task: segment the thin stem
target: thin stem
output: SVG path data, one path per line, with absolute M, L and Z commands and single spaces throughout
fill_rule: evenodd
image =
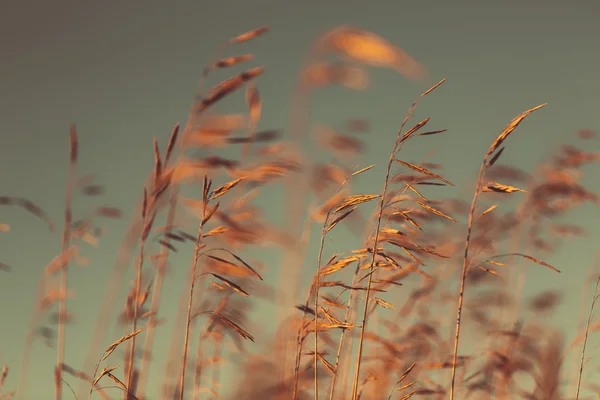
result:
M 140 397 L 143 398 L 143 394 L 145 390 L 147 376 L 151 357 L 150 357 L 153 341 L 155 328 L 162 290 L 162 284 L 164 279 L 168 254 L 168 250 L 164 245 L 162 247 L 156 271 L 153 290 L 151 297 L 150 312 L 149 320 L 142 352 L 142 358 L 140 370 L 140 375 L 138 387 L 140 391 Z M 166 227 L 164 235 L 165 240 L 171 232 L 177 209 L 178 189 L 178 185 L 175 185 L 172 189 L 169 205 Z
M 179 389 L 179 400 L 183 400 L 184 398 L 185 379 L 188 349 L 191 321 L 191 313 L 193 301 L 193 296 L 196 279 L 196 273 L 199 256 L 200 246 L 200 242 L 202 238 L 204 221 L 206 214 L 206 209 L 208 200 L 207 197 L 207 181 L 205 176 L 205 181 L 203 194 L 202 218 L 200 223 L 196 240 L 193 262 L 190 278 L 191 279 L 189 296 L 187 308 L 186 321 L 186 325 L 183 348 L 183 356 L 181 366 L 181 373 Z
M 328 227 L 331 214 L 334 208 L 330 208 L 326 214 L 322 229 L 317 264 L 317 274 L 315 280 L 315 301 L 314 305 L 315 319 L 315 338 L 314 342 L 315 346 L 314 365 L 314 396 L 315 400 L 318 400 L 318 374 L 317 370 L 318 362 L 318 305 L 320 282 L 320 276 L 322 257 L 324 248 L 324 244 L 328 231 L 329 233 Z M 347 182 L 353 174 L 346 176 L 335 194 L 339 194 Z
M 295 364 L 293 378 L 292 400 L 296 400 L 298 390 L 299 372 L 300 366 L 302 345 L 305 338 L 302 336 L 303 332 L 304 323 L 306 316 L 306 311 L 309 306 L 311 297 L 313 293 L 315 283 L 315 279 L 313 279 L 308 291 L 307 297 L 305 303 L 305 307 L 300 318 L 296 343 L 296 347 Z M 308 238 L 310 230 L 310 218 L 305 221 L 304 233 L 302 236 L 303 240 L 308 241 Z M 285 355 L 287 358 L 287 349 Z
M 333 375 L 332 380 L 330 391 L 329 400 L 333 400 L 333 398 L 335 391 L 335 386 L 337 382 L 337 378 L 339 374 L 339 362 L 341 355 L 343 344 L 346 338 L 346 330 L 342 330 L 340 337 L 340 341 L 338 347 L 335 366 L 336 374 Z M 346 311 L 345 316 L 344 323 L 349 323 L 350 319 L 350 314 L 352 309 L 352 305 L 354 301 L 355 291 L 351 290 L 348 301 L 348 307 Z M 352 286 L 355 286 L 359 275 L 360 269 L 360 263 L 355 270 L 352 282 Z M 348 289 L 344 289 L 337 295 L 336 299 L 344 293 Z M 403 195 L 408 188 L 406 185 L 399 195 Z M 387 203 L 386 208 L 392 205 L 397 202 L 391 201 Z M 347 367 L 344 372 L 347 373 Z M 355 322 L 353 320 L 351 323 Z M 352 339 L 352 336 L 349 337 Z
M 338 345 L 338 349 L 336 355 L 336 359 L 334 367 L 336 372 L 333 376 L 330 389 L 329 400 L 333 400 L 333 396 L 335 392 L 335 385 L 337 381 L 338 372 L 339 368 L 339 363 L 341 356 L 342 351 L 345 338 L 346 329 L 343 329 L 340 335 L 340 340 Z M 345 314 L 344 323 L 347 324 L 349 320 L 351 310 L 351 306 L 355 291 L 350 291 L 348 302 L 348 306 Z M 352 286 L 355 286 L 356 280 L 358 276 L 358 272 L 360 271 L 360 264 L 358 264 L 352 282 Z M 343 289 L 338 296 L 338 297 L 345 291 L 348 289 Z
M 198 109 L 202 101 L 202 95 L 207 77 L 211 70 L 208 66 L 203 72 L 197 84 L 196 90 L 196 94 L 188 112 L 188 117 L 182 133 L 183 139 L 186 138 L 194 127 L 197 117 L 199 116 Z M 173 189 L 167 225 L 167 230 L 165 230 L 165 237 L 170 231 L 170 227 L 175 218 L 177 203 L 177 193 L 180 185 L 176 184 Z M 168 250 L 163 248 L 163 254 L 160 259 L 161 260 L 157 271 L 157 278 L 159 273 L 163 276 L 167 260 Z M 213 65 L 217 60 L 228 44 L 224 43 L 218 48 L 212 56 L 209 66 Z M 180 150 L 178 156 L 178 161 L 184 158 L 185 140 L 179 140 L 179 146 Z M 151 330 L 147 336 L 146 349 L 147 353 L 152 346 L 153 330 Z M 171 356 L 166 363 L 168 369 L 170 364 L 175 362 L 175 350 L 170 352 Z M 160 288 L 162 285 L 162 279 L 159 279 L 155 288 L 155 294 L 160 295 Z M 175 335 L 174 334 L 169 348 L 172 350 L 176 347 Z M 170 374 L 164 373 L 163 387 L 167 387 L 167 380 Z M 156 309 L 158 309 L 159 300 L 157 298 L 156 303 Z M 185 300 L 182 296 L 180 304 Z M 154 306 L 154 294 L 153 295 L 152 303 Z M 152 318 L 157 318 L 155 313 Z M 145 386 L 145 375 L 143 382 Z M 178 321 L 177 326 L 182 321 Z
M 300 241 L 288 251 L 284 251 L 282 255 L 282 263 L 284 269 L 280 275 L 278 297 L 279 306 L 277 310 L 276 321 L 281 324 L 287 317 L 288 311 L 293 305 L 292 301 L 299 295 L 299 285 L 294 285 L 299 279 L 307 246 L 306 242 Z M 289 208 L 289 212 L 285 213 L 285 229 L 290 232 L 298 232 L 302 227 L 302 218 L 306 216 L 303 208 L 306 201 L 308 183 L 305 174 L 294 177 L 288 177 L 284 183 Z M 300 145 L 308 129 L 306 129 L 308 119 L 308 105 L 312 91 L 303 81 L 302 74 L 299 74 L 295 82 L 294 91 L 291 102 L 290 127 L 290 138 Z M 290 358 L 293 354 L 293 339 L 285 337 L 283 346 L 274 354 L 286 367 L 291 362 Z M 281 379 L 285 382 L 294 381 L 293 398 L 295 400 L 298 380 L 297 369 L 295 375 L 291 377 L 291 371 L 287 368 L 283 368 L 281 372 Z M 317 55 L 314 46 L 311 46 L 304 56 L 301 67 L 302 71 L 315 60 Z M 302 318 L 300 325 L 304 322 Z M 305 223 L 309 223 L 307 218 Z
M 304 339 L 302 336 L 303 332 L 304 323 L 306 312 L 310 303 L 310 299 L 313 293 L 316 282 L 314 278 L 309 289 L 304 309 L 302 312 L 302 316 L 299 323 L 298 329 L 298 333 L 296 343 L 296 356 L 295 361 L 294 376 L 292 396 L 292 400 L 296 400 L 298 390 L 299 372 L 301 356 L 302 346 Z
M 91 397 L 93 392 L 95 388 L 95 384 L 94 384 L 100 365 L 101 361 L 98 361 L 95 366 L 93 374 L 91 378 L 91 383 L 88 394 L 88 400 L 91 400 Z
M 463 261 L 457 310 L 457 314 L 451 378 L 450 400 L 454 399 L 457 357 L 459 342 L 462 312 L 466 278 L 469 267 L 469 260 L 468 260 L 472 230 L 474 223 L 474 214 L 478 197 L 482 190 L 485 173 L 489 165 L 488 161 L 496 151 L 495 158 L 499 157 L 500 153 L 496 152 L 506 139 L 529 114 L 544 107 L 547 104 L 541 104 L 522 113 L 511 121 L 496 138 L 487 151 L 484 157 L 479 171 L 477 184 L 471 205 L 468 220 L 468 224 Z
M 137 267 L 137 274 L 134 300 L 133 319 L 133 332 L 137 331 L 137 323 L 139 311 L 139 303 L 140 291 L 142 276 L 142 271 L 144 259 L 144 252 L 145 238 L 142 232 L 142 236 L 140 239 L 139 256 Z M 127 399 L 130 400 L 133 391 L 131 383 L 132 383 L 132 374 L 134 367 L 134 360 L 136 336 L 133 336 L 131 342 L 127 374 Z M 142 210 L 142 227 L 146 222 L 147 210 Z M 147 196 L 145 192 L 143 196 Z
M 471 205 L 468 220 L 468 224 L 461 276 L 459 295 L 457 308 L 457 312 L 453 358 L 451 377 L 450 400 L 453 400 L 454 396 L 456 373 L 456 366 L 460 332 L 462 312 L 466 278 L 468 270 L 468 256 L 470 248 L 470 241 L 472 232 L 476 203 L 483 184 L 485 170 L 486 168 L 487 156 L 481 165 L 475 192 Z
M 318 398 L 318 388 L 316 383 L 318 376 L 316 371 L 318 357 L 317 353 L 318 345 L 318 318 L 318 302 L 320 282 L 320 271 L 325 240 L 327 235 L 329 222 L 333 209 L 333 207 L 328 209 L 325 218 L 322 229 L 318 256 L 317 263 L 317 273 L 312 285 L 314 285 L 315 295 L 315 303 L 314 307 L 315 317 L 315 355 L 314 359 L 315 377 L 315 398 Z M 297 343 L 296 359 L 294 375 L 293 400 L 296 400 L 299 375 L 299 368 L 301 355 L 302 341 L 302 332 L 303 324 L 313 290 L 313 286 L 311 286 L 306 300 L 305 307 L 303 311 L 298 332 Z M 336 195 L 340 193 L 350 178 L 355 175 L 356 167 L 352 174 L 346 176 L 336 191 Z
M 585 284 L 582 292 L 579 310 L 577 329 L 580 330 L 583 326 L 583 321 L 585 317 L 584 312 L 582 311 L 585 305 L 589 290 Z M 568 387 L 570 388 L 576 385 L 576 383 L 578 372 L 577 364 L 578 364 L 575 354 L 573 354 L 571 364 L 570 373 Z M 598 256 L 600 256 L 600 254 L 595 257 L 595 259 L 590 265 L 586 276 L 593 276 L 593 272 L 595 268 L 595 266 L 599 260 Z M 569 349 L 575 346 L 577 341 L 577 336 L 573 340 L 565 350 L 565 353 L 569 352 Z
M 403 136 L 402 133 L 405 125 L 412 116 L 421 98 L 433 91 L 446 80 L 442 80 L 423 93 L 414 101 L 401 124 L 388 162 L 385 179 L 380 201 L 380 205 L 375 232 L 375 235 L 371 261 L 369 269 L 369 274 L 361 328 L 355 375 L 353 384 L 352 399 L 357 400 L 360 369 L 366 324 L 367 320 L 370 295 L 373 277 L 375 271 L 374 267 L 377 253 L 377 247 L 379 243 L 379 235 L 381 226 L 381 222 L 385 205 L 385 198 L 387 194 L 391 168 L 393 162 L 403 144 L 420 128 L 426 124 L 429 118 L 419 123 L 408 131 Z
M 62 255 L 64 259 L 64 263 L 60 271 L 60 286 L 59 290 L 62 295 L 60 295 L 58 325 L 58 336 L 57 359 L 55 374 L 55 396 L 56 400 L 62 400 L 62 366 L 64 361 L 65 347 L 65 322 L 67 311 L 66 296 L 68 284 L 68 259 L 66 256 L 70 244 L 70 240 L 72 217 L 71 202 L 72 204 L 72 187 L 75 176 L 76 144 L 73 144 L 73 136 L 71 138 L 71 157 L 69 165 L 69 174 L 66 187 L 64 224 L 62 242 Z M 75 132 L 72 127 L 72 135 Z
M 315 278 L 315 282 L 314 321 L 314 329 L 315 327 L 314 340 L 315 351 L 314 358 L 314 399 L 318 400 L 318 329 L 318 303 L 319 299 L 320 277 L 321 263 L 325 239 L 327 235 L 327 227 L 331 213 L 331 209 L 329 209 L 326 215 L 322 230 L 317 263 L 317 274 Z
M 370 293 L 372 284 L 372 279 L 374 272 L 375 260 L 377 252 L 377 248 L 379 243 L 379 235 L 385 202 L 389 181 L 391 167 L 398 148 L 399 142 L 397 141 L 391 154 L 388 162 L 385 180 L 380 201 L 380 206 L 378 215 L 373 248 L 372 253 L 373 254 L 370 265 L 369 271 L 369 275 L 366 293 L 366 297 L 363 312 L 360 337 L 358 351 L 357 362 L 353 386 L 352 396 L 353 400 L 357 399 L 358 384 L 360 371 L 361 361 L 364 339 Z
M 585 366 L 585 353 L 587 345 L 587 341 L 591 322 L 595 305 L 600 295 L 598 292 L 600 281 L 600 274 L 596 281 L 594 293 L 591 304 L 587 320 L 582 349 L 581 359 L 580 364 L 577 384 L 576 393 L 576 400 L 580 399 L 579 398 L 580 388 L 582 379 L 584 364 Z

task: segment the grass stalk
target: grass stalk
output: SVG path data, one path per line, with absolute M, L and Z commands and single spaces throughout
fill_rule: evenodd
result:
M 142 277 L 142 272 L 144 260 L 144 250 L 146 239 L 146 237 L 143 232 L 140 239 L 139 252 L 136 273 L 135 292 L 133 302 L 133 326 L 132 331 L 137 331 L 137 326 L 140 302 L 140 293 Z M 128 367 L 126 372 L 127 374 L 127 387 L 129 388 L 127 396 L 127 400 L 132 400 L 130 393 L 132 392 L 132 373 L 134 369 L 135 351 L 136 337 L 134 336 L 131 340 L 131 344 L 129 354 Z M 142 225 L 147 224 L 148 209 L 147 204 L 147 193 L 144 189 L 144 200 L 142 208 Z
M 324 248 L 325 240 L 330 229 L 328 229 L 330 217 L 334 207 L 330 207 L 327 211 L 322 228 L 317 261 L 317 270 L 315 278 L 315 288 L 314 292 L 315 297 L 314 302 L 314 326 L 315 330 L 314 337 L 314 347 L 315 351 L 314 358 L 314 399 L 318 400 L 318 330 L 319 296 L 322 256 Z M 336 194 L 339 193 L 352 175 L 350 175 L 345 177 L 344 181 L 341 184 Z M 296 372 L 296 382 L 297 384 L 298 376 Z M 306 310 L 302 313 L 305 314 Z
M 162 286 L 165 274 L 168 255 L 168 249 L 162 245 L 160 256 L 156 270 L 150 304 L 150 313 L 148 326 L 144 340 L 138 385 L 138 391 L 143 399 L 145 390 L 154 336 L 155 329 L 162 291 Z M 172 230 L 177 210 L 179 186 L 178 184 L 174 184 L 171 189 L 166 221 L 166 228 L 163 236 L 163 240 L 167 239 Z M 176 124 L 172 131 L 165 156 L 165 169 L 168 165 L 169 161 L 173 149 L 177 142 L 179 130 L 179 124 Z M 180 141 L 180 150 L 183 150 L 182 141 Z M 179 156 L 183 153 L 180 151 Z
M 70 132 L 69 148 L 70 148 L 69 170 L 65 196 L 64 225 L 62 239 L 62 255 L 64 262 L 60 270 L 60 282 L 59 291 L 64 294 L 60 298 L 59 306 L 58 329 L 58 335 L 57 358 L 55 370 L 55 396 L 56 400 L 62 400 L 62 366 L 64 362 L 66 335 L 65 326 L 67 311 L 67 303 L 66 294 L 68 286 L 68 261 L 66 257 L 71 240 L 72 208 L 72 199 L 73 185 L 75 177 L 75 168 L 78 156 L 78 142 L 76 129 L 74 125 L 71 125 Z
M 198 262 L 200 255 L 200 243 L 202 239 L 204 225 L 204 221 L 206 216 L 206 210 L 208 203 L 208 192 L 210 184 L 208 179 L 205 175 L 203 188 L 202 207 L 202 218 L 199 225 L 194 252 L 193 263 L 190 276 L 190 289 L 187 307 L 186 320 L 181 367 L 181 373 L 179 387 L 179 400 L 184 400 L 185 379 L 187 363 L 188 347 L 192 317 L 192 309 L 195 284 L 197 277 L 196 273 Z
M 497 160 L 503 149 L 498 150 L 504 141 L 529 114 L 545 106 L 545 103 L 526 111 L 513 119 L 505 129 L 500 134 L 491 145 L 485 155 L 479 171 L 475 192 L 471 204 L 468 217 L 468 223 L 462 267 L 456 316 L 456 323 L 453 353 L 453 359 L 451 369 L 451 382 L 449 396 L 450 400 L 454 400 L 455 390 L 456 372 L 460 334 L 462 312 L 466 278 L 469 266 L 469 254 L 471 238 L 474 222 L 474 216 L 478 198 L 483 188 L 483 184 L 487 168 Z
M 342 353 L 344 343 L 346 336 L 346 331 L 345 329 L 340 333 L 340 337 L 336 354 L 336 360 L 334 366 L 336 373 L 332 377 L 330 388 L 329 400 L 333 400 L 333 397 L 335 393 L 335 389 L 339 372 L 340 360 Z M 345 325 L 349 323 L 352 309 L 351 305 L 354 299 L 355 291 L 350 291 L 348 302 L 348 306 L 345 313 L 344 321 Z M 352 282 L 352 286 L 354 286 L 357 280 L 359 274 L 360 268 L 360 263 L 356 268 L 353 278 Z M 348 289 L 344 289 L 339 293 L 341 294 Z
M 580 390 L 585 362 L 585 355 L 590 327 L 593 316 L 594 309 L 597 301 L 600 296 L 599 290 L 600 278 L 600 274 L 596 280 L 594 292 L 590 306 L 584 334 L 584 338 L 582 346 L 581 357 L 580 362 L 577 382 L 575 399 L 579 400 Z
M 375 270 L 375 262 L 379 241 L 379 237 L 385 204 L 385 198 L 388 192 L 388 188 L 392 164 L 401 147 L 412 135 L 429 120 L 427 119 L 421 122 L 403 135 L 402 132 L 407 122 L 412 116 L 414 111 L 418 105 L 419 100 L 446 81 L 443 79 L 418 97 L 412 105 L 400 126 L 394 145 L 387 164 L 386 173 L 377 216 L 377 220 L 374 235 L 374 241 L 372 255 L 370 262 L 369 273 L 364 307 L 362 311 L 362 321 L 360 329 L 360 334 L 354 380 L 353 383 L 352 400 L 357 400 L 361 361 L 368 313 L 368 309 L 373 277 Z

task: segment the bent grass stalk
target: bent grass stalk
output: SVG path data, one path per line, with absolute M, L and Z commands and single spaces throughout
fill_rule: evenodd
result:
M 420 99 L 434 90 L 446 81 L 443 79 L 418 97 L 410 108 L 399 129 L 398 134 L 388 161 L 385 178 L 378 211 L 377 220 L 374 236 L 373 254 L 370 262 L 369 273 L 365 302 L 362 314 L 362 320 L 358 351 L 352 394 L 352 399 L 357 400 L 362 353 L 368 312 L 369 298 L 371 291 L 376 256 L 382 219 L 385 206 L 385 198 L 387 194 L 391 168 L 395 158 L 403 143 L 411 137 L 414 132 L 427 123 L 428 119 L 421 122 L 402 136 L 402 132 L 405 125 L 411 117 L 418 104 Z
M 101 379 L 105 376 L 107 376 L 117 383 L 122 390 L 129 396 L 130 393 L 127 387 L 111 373 L 113 371 L 118 368 L 117 366 L 111 367 L 105 367 L 98 376 L 98 371 L 100 364 L 108 358 L 116 349 L 122 343 L 138 335 L 143 330 L 139 329 L 122 337 L 113 343 L 105 350 L 103 355 L 99 361 L 97 362 L 92 376 L 90 388 L 88 394 L 88 400 L 91 400 L 92 393 Z M 134 400 L 138 399 L 133 396 Z
M 485 155 L 479 170 L 478 178 L 473 199 L 471 203 L 468 219 L 468 223 L 460 282 L 459 294 L 457 308 L 456 324 L 451 375 L 451 381 L 449 399 L 453 400 L 455 392 L 456 369 L 461 323 L 462 312 L 466 278 L 469 266 L 469 257 L 470 243 L 474 220 L 475 210 L 478 198 L 483 189 L 483 185 L 486 171 L 489 166 L 488 162 L 495 162 L 503 150 L 496 152 L 503 142 L 529 114 L 545 106 L 543 103 L 542 105 L 529 109 L 512 120 L 509 124 L 500 134 L 491 145 Z

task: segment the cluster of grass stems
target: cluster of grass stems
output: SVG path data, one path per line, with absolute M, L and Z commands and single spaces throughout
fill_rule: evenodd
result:
M 553 310 L 557 297 L 554 292 L 541 293 L 524 310 L 519 309 L 525 274 L 521 261 L 531 262 L 547 269 L 538 273 L 561 272 L 532 252 L 549 254 L 565 236 L 580 234 L 582 229 L 559 219 L 585 202 L 598 203 L 598 198 L 581 184 L 582 167 L 600 159 L 597 153 L 585 152 L 571 145 L 562 146 L 532 174 L 500 163 L 507 139 L 526 118 L 546 104 L 528 109 L 508 123 L 485 152 L 470 206 L 457 199 L 433 200 L 427 192 L 454 184 L 433 170 L 441 167 L 430 162 L 404 162 L 403 148 L 412 139 L 445 133 L 445 129 L 426 130 L 430 117 L 410 125 L 421 100 L 446 82 L 442 79 L 417 98 L 401 122 L 388 159 L 379 193 L 352 193 L 353 182 L 372 172 L 373 166 L 350 165 L 365 147 L 359 136 L 369 128 L 363 120 L 350 120 L 346 130 L 320 128 L 318 141 L 332 161 L 324 165 L 297 149 L 307 124 L 306 109 L 311 93 L 322 86 L 338 85 L 358 91 L 367 87 L 366 66 L 393 68 L 409 80 L 422 80 L 426 70 L 408 54 L 376 35 L 344 25 L 320 37 L 310 49 L 298 83 L 292 112 L 291 143 L 279 141 L 277 130 L 258 130 L 263 105 L 255 81 L 265 70 L 262 66 L 247 69 L 205 91 L 204 85 L 213 70 L 234 68 L 254 60 L 252 54 L 221 56 L 224 52 L 267 33 L 267 26 L 238 35 L 221 46 L 202 76 L 185 127 L 175 126 L 162 153 L 155 137 L 153 144 L 155 163 L 141 190 L 141 201 L 118 255 L 83 367 L 73 369 L 65 359 L 69 292 L 69 265 L 81 262 L 80 247 L 83 242 L 95 244 L 101 235 L 101 218 L 121 218 L 119 209 L 100 205 L 80 220 L 73 220 L 72 204 L 76 195 L 98 196 L 103 189 L 88 178 L 78 176 L 78 135 L 72 125 L 61 251 L 46 267 L 38 284 L 36 305 L 27 336 L 17 391 L 2 391 L 9 367 L 0 375 L 0 399 L 26 399 L 27 373 L 32 347 L 40 332 L 56 331 L 55 398 L 188 399 L 218 398 L 225 354 L 241 353 L 248 359 L 238 364 L 233 399 L 407 399 L 413 397 L 440 399 L 566 399 L 562 366 L 568 350 L 580 355 L 575 376 L 575 398 L 580 399 L 589 337 L 594 330 L 593 311 L 599 297 L 598 278 L 583 332 L 566 348 L 559 333 L 543 325 L 534 315 Z M 179 314 L 175 321 L 161 388 L 147 389 L 155 331 L 161 326 L 160 307 L 169 256 L 188 243 L 193 250 Z M 281 228 L 266 223 L 252 202 L 260 188 L 283 181 L 289 195 L 287 227 Z M 256 338 L 248 327 L 251 297 L 262 297 L 268 288 L 276 289 L 278 325 L 275 339 Z M 98 356 L 118 291 L 132 258 L 133 278 L 119 320 L 123 335 Z M 279 246 L 283 255 L 278 282 L 263 281 L 264 269 L 240 254 L 265 244 Z M 297 304 L 311 229 L 317 221 L 321 226 L 316 268 L 303 304 Z M 342 226 L 348 227 L 364 245 L 331 255 L 324 263 L 327 240 Z M 216 114 L 216 104 L 245 87 L 247 111 L 240 114 Z M 20 207 L 44 220 L 52 231 L 55 225 L 39 206 L 26 199 L 3 196 L 0 204 Z M 57 307 L 55 327 L 40 329 L 49 312 Z M 464 334 L 475 334 L 472 347 L 461 352 Z M 239 161 L 220 155 L 240 147 Z M 122 368 L 105 362 L 122 353 Z M 305 211 L 309 196 L 322 205 Z M 504 199 L 522 196 L 516 208 Z M 204 157 L 190 156 L 190 150 L 211 153 Z M 455 311 L 454 324 L 440 317 Z M 253 342 L 255 357 L 245 350 L 248 341 Z M 580 139 L 590 139 L 590 131 L 579 131 Z M 333 55 L 343 61 L 321 61 Z M 186 226 L 190 214 L 197 225 Z M 117 386 L 100 386 L 108 379 Z M 367 206 L 376 205 L 368 218 Z M 192 193 L 200 186 L 199 200 Z M 531 323 L 523 319 L 532 311 Z M 600 396 L 597 385 L 589 388 Z

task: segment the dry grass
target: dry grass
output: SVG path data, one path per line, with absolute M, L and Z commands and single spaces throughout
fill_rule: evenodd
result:
M 589 311 L 585 328 L 582 348 L 581 353 L 581 358 L 578 375 L 577 381 L 576 398 L 578 400 L 579 398 L 582 380 L 583 374 L 583 370 L 587 360 L 586 360 L 585 356 L 588 338 L 590 331 L 590 326 L 592 321 L 594 309 L 597 301 L 600 296 L 599 290 L 600 279 L 600 275 L 596 280 L 594 291 Z
M 77 221 L 72 216 L 72 203 L 81 196 L 100 197 L 104 190 L 89 177 L 78 177 L 79 145 L 74 126 L 70 132 L 70 150 L 61 251 L 47 266 L 38 284 L 36 307 L 30 323 L 17 391 L 6 391 L 7 366 L 0 375 L 0 399 L 26 399 L 27 372 L 35 339 L 40 337 L 52 344 L 56 333 L 55 398 L 152 399 L 223 398 L 222 383 L 233 385 L 231 399 L 408 399 L 414 397 L 434 399 L 568 399 L 567 390 L 580 399 L 588 338 L 599 328 L 592 315 L 598 295 L 598 280 L 582 338 L 565 348 L 561 334 L 545 325 L 539 315 L 548 316 L 560 299 L 556 292 L 543 292 L 523 307 L 521 301 L 525 273 L 513 272 L 519 259 L 545 268 L 535 274 L 561 271 L 545 261 L 565 238 L 582 234 L 582 228 L 567 221 L 569 212 L 587 202 L 598 205 L 598 198 L 581 183 L 583 167 L 600 160 L 599 154 L 583 151 L 571 144 L 560 147 L 532 174 L 501 163 L 505 142 L 528 115 L 544 106 L 533 107 L 512 120 L 485 152 L 470 205 L 459 199 L 433 199 L 434 190 L 454 185 L 435 162 L 399 160 L 400 151 L 413 138 L 445 133 L 428 118 L 409 126 L 422 98 L 440 86 L 444 79 L 419 96 L 401 122 L 383 176 L 381 193 L 354 193 L 355 180 L 376 179 L 371 166 L 356 165 L 368 142 L 369 121 L 348 119 L 343 130 L 320 124 L 317 145 L 332 160 L 326 164 L 315 160 L 303 146 L 309 123 L 306 113 L 309 95 L 322 86 L 339 85 L 355 91 L 368 87 L 368 66 L 392 68 L 411 81 L 426 78 L 426 69 L 405 52 L 375 34 L 344 25 L 320 37 L 308 51 L 293 100 L 291 142 L 279 140 L 279 130 L 259 130 L 263 106 L 256 80 L 267 70 L 263 67 L 243 67 L 255 60 L 254 54 L 222 54 L 269 32 L 266 26 L 239 35 L 222 44 L 204 71 L 184 129 L 176 124 L 161 155 L 159 140 L 153 141 L 154 163 L 141 189 L 141 199 L 115 262 L 84 365 L 75 369 L 64 360 L 69 299 L 75 289 L 68 286 L 69 264 L 84 263 L 82 243 L 97 244 L 101 237 L 101 218 L 122 218 L 120 209 L 102 204 Z M 161 309 L 162 291 L 172 254 L 186 248 L 193 252 L 177 315 L 167 317 Z M 263 188 L 281 184 L 287 190 L 286 226 L 269 224 L 257 202 L 264 197 Z M 171 341 L 160 384 L 147 388 L 156 330 L 172 327 Z M 116 299 L 133 253 L 132 282 L 118 320 L 122 336 L 106 349 L 100 360 L 96 359 L 117 306 Z M 253 321 L 252 307 L 259 298 L 276 303 L 277 334 L 269 339 Z M 315 262 L 307 250 L 314 225 L 320 225 L 319 248 L 308 289 L 302 285 L 303 261 Z M 245 254 L 274 247 L 284 256 L 278 274 Z M 21 207 L 46 222 L 52 231 L 54 224 L 41 208 L 27 199 L 1 196 L 0 205 Z M 357 248 L 345 248 L 326 256 L 326 244 L 345 228 L 362 242 Z M 581 355 L 576 389 L 562 384 L 566 351 Z M 234 115 L 215 111 L 221 102 L 245 89 L 246 111 Z M 215 69 L 242 69 L 206 91 L 203 87 Z M 591 130 L 579 131 L 577 141 L 594 139 Z M 123 368 L 110 363 L 120 352 Z M 521 200 L 517 207 L 504 200 L 517 196 Z M 468 334 L 470 346 L 458 353 Z M 590 393 L 600 394 L 600 387 L 588 386 Z M 76 379 L 80 385 L 75 391 L 68 380 Z M 235 374 L 224 375 L 224 368 L 235 369 Z M 456 321 L 443 317 L 456 311 Z M 303 290 L 307 300 L 297 306 Z M 0 223 L 4 235 L 11 227 Z M 342 61 L 323 61 L 334 56 Z

